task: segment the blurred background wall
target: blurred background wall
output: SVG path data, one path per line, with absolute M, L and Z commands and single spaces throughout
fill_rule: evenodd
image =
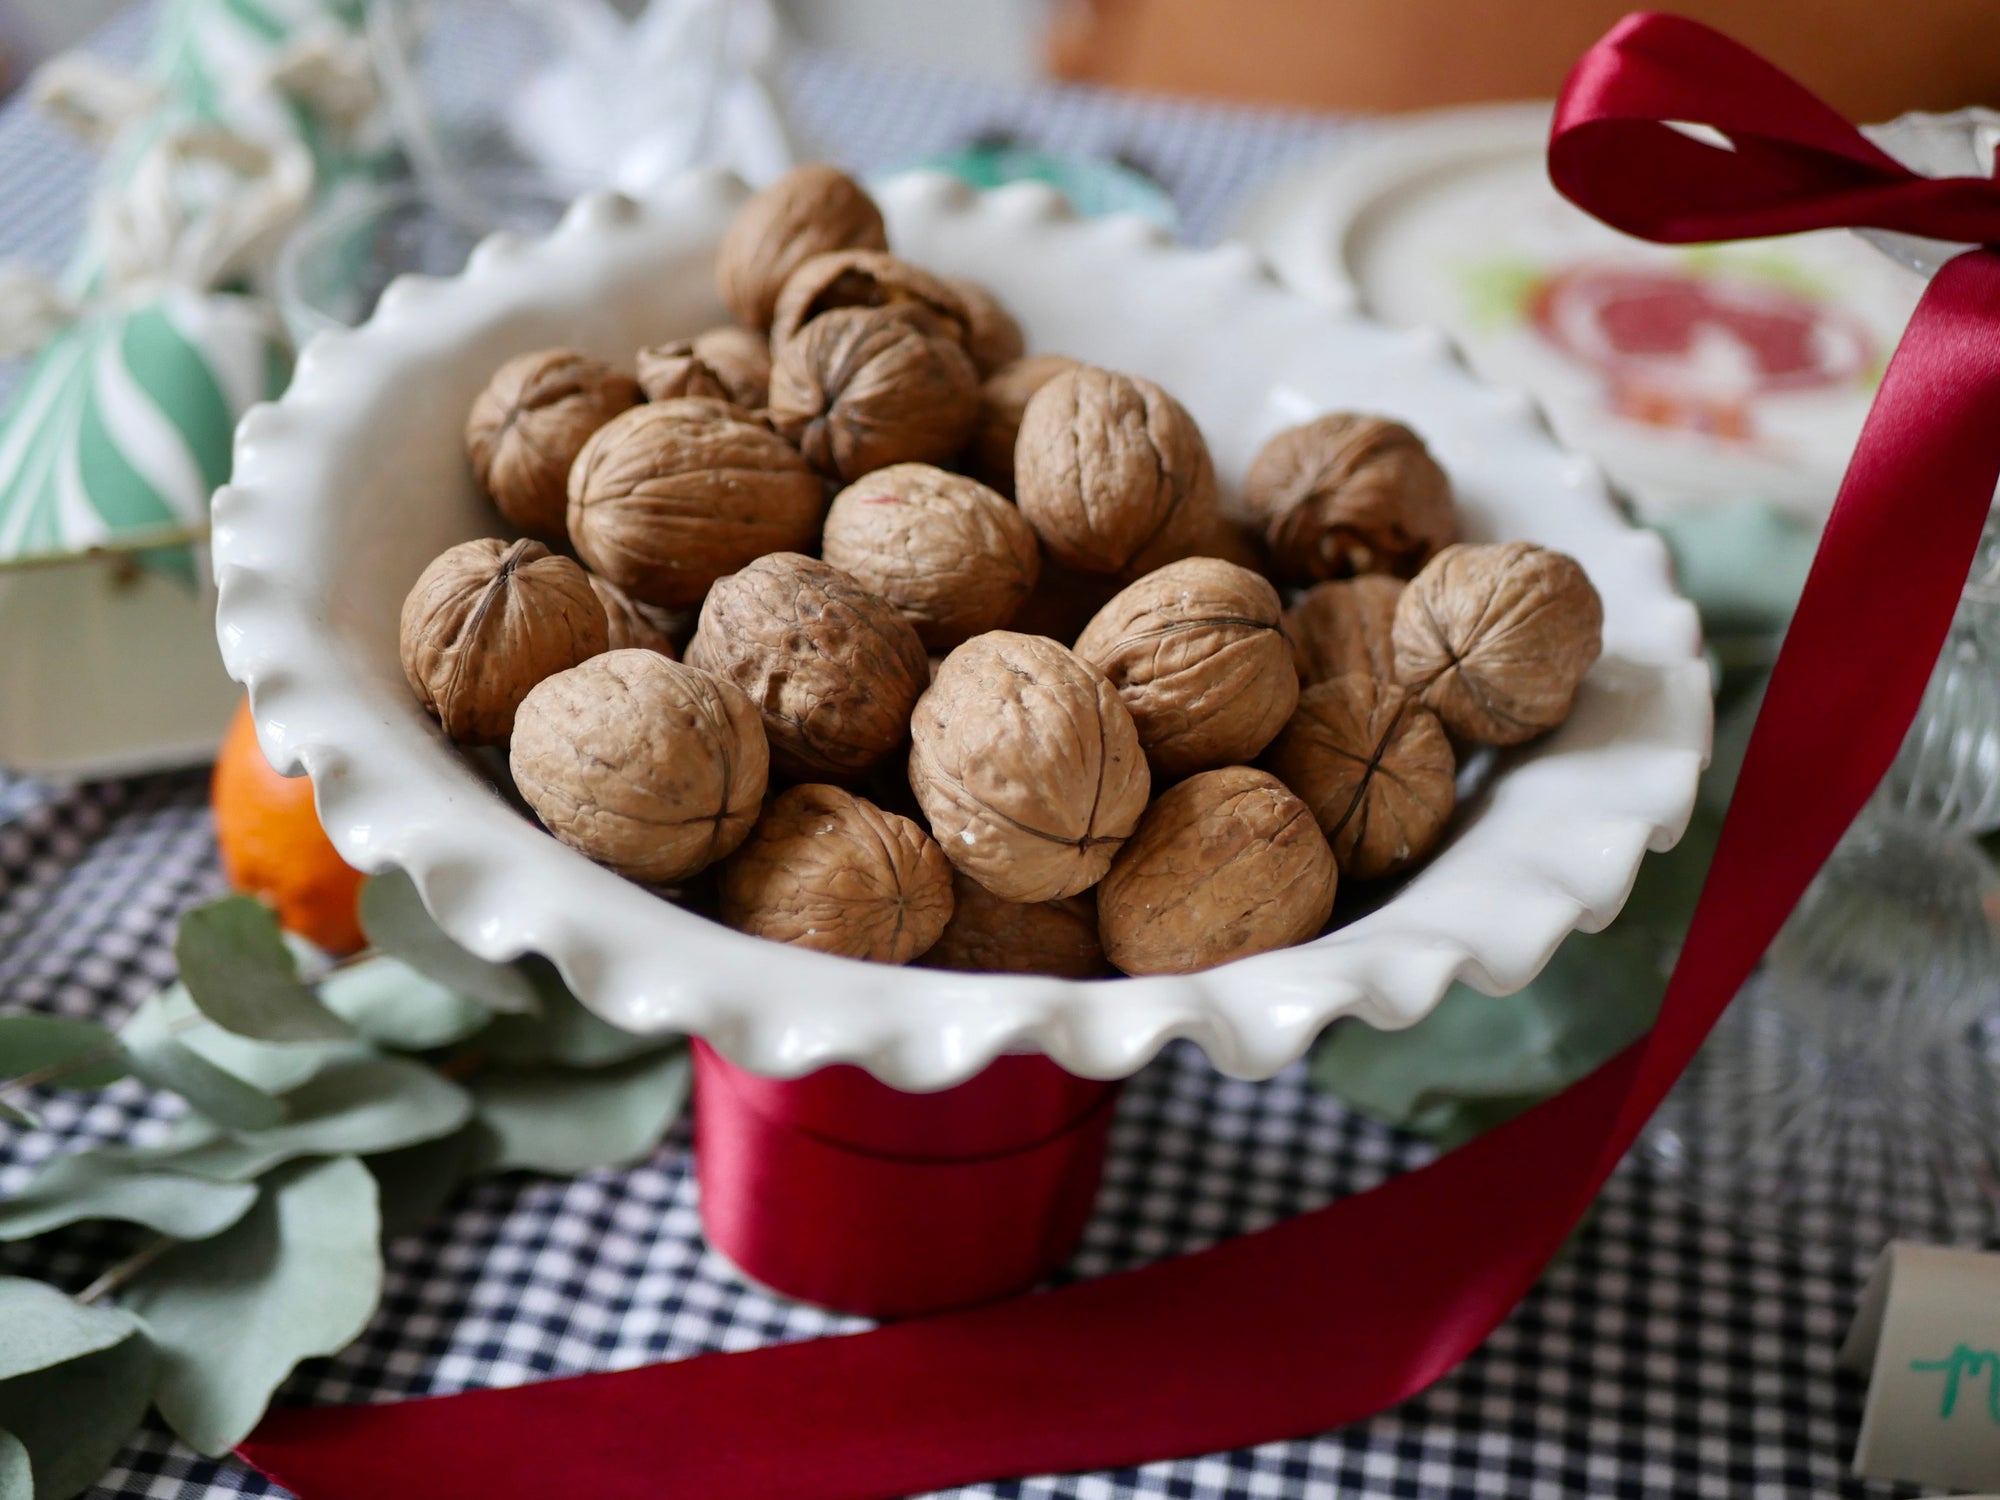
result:
M 1644 7 L 1642 0 L 1062 0 L 1050 44 L 1051 65 L 1063 76 L 1131 87 L 1309 107 L 1394 111 L 1477 101 L 1552 96 L 1576 57 L 1624 13 Z M 1854 118 L 1883 119 L 1912 108 L 1947 109 L 1970 103 L 2000 103 L 2000 2 L 1981 0 L 1657 0 L 1660 7 L 1708 21 L 1780 64 Z
M 1639 0 L 775 0 L 801 42 L 1018 81 L 1044 74 L 1129 88 L 1308 108 L 1398 110 L 1483 100 L 1550 96 L 1577 54 Z M 2000 0 L 1681 0 L 1671 7 L 1717 24 L 1779 62 L 1855 117 L 1878 120 L 1908 109 L 2000 102 Z M 15 80 L 33 61 L 78 40 L 117 8 L 123 0 L 0 0 L 0 52 L 11 56 Z
M 1026 81 L 1045 74 L 1044 48 L 1055 0 L 773 0 L 793 36 L 806 45 L 859 51 L 992 78 Z M 33 63 L 82 39 L 130 0 L 0 0 L 0 58 L 12 58 L 12 71 L 0 62 L 0 94 L 19 79 Z M 612 0 L 623 9 L 636 9 L 641 0 Z

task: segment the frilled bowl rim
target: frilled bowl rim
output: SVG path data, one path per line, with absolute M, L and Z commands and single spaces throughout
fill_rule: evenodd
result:
M 299 522 L 300 508 L 336 505 L 325 478 L 364 435 L 351 427 L 360 396 L 450 360 L 455 346 L 560 288 L 630 284 L 635 259 L 715 238 L 744 190 L 727 174 L 697 173 L 642 203 L 611 193 L 582 198 L 546 236 L 494 236 L 456 277 L 398 279 L 363 327 L 320 335 L 305 349 L 290 390 L 247 414 L 238 432 L 234 481 L 216 497 L 214 546 L 220 648 L 232 676 L 248 688 L 261 743 L 279 769 L 312 777 L 322 819 L 337 849 L 362 870 L 406 869 L 445 932 L 489 960 L 544 953 L 591 1008 L 628 1029 L 700 1034 L 738 1065 L 778 1078 L 848 1061 L 903 1089 L 932 1090 L 966 1079 L 1002 1052 L 1039 1051 L 1084 1077 L 1128 1076 L 1175 1038 L 1192 1039 L 1228 1074 L 1264 1078 L 1299 1057 L 1328 1023 L 1343 1016 L 1399 1028 L 1425 1016 L 1454 981 L 1502 994 L 1531 980 L 1570 931 L 1600 929 L 1622 908 L 1645 850 L 1670 848 L 1684 829 L 1709 747 L 1712 710 L 1696 615 L 1676 591 L 1664 544 L 1623 517 L 1595 465 L 1560 449 L 1528 397 L 1478 383 L 1437 334 L 1400 332 L 1308 303 L 1282 288 L 1244 246 L 1189 250 L 1139 219 L 1080 220 L 1052 191 L 1027 184 L 981 193 L 937 174 L 908 174 L 880 191 L 897 242 L 948 245 L 985 263 L 1094 273 L 1185 328 L 1270 365 L 1376 358 L 1495 467 L 1511 465 L 1591 542 L 1585 561 L 1607 596 L 1607 649 L 1567 726 L 1512 758 L 1441 856 L 1382 905 L 1314 942 L 1193 975 L 1088 981 L 887 968 L 751 939 L 659 900 L 562 847 L 482 787 L 328 622 L 346 558 L 325 556 Z

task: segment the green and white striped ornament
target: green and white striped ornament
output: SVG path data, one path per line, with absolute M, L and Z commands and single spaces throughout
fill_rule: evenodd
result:
M 124 293 L 86 311 L 42 348 L 0 427 L 0 568 L 54 561 L 96 550 L 144 552 L 148 561 L 195 581 L 194 561 L 181 544 L 206 536 L 210 495 L 228 477 L 232 436 L 237 419 L 254 403 L 278 393 L 289 373 L 288 349 L 267 305 L 254 299 L 168 287 Z
M 361 0 L 167 0 L 141 76 L 157 92 L 158 106 L 130 123 L 110 146 L 96 178 L 99 196 L 124 193 L 147 152 L 169 131 L 212 124 L 254 140 L 292 139 L 305 146 L 312 157 L 320 193 L 327 194 L 349 183 L 380 181 L 395 170 L 399 157 L 389 116 L 379 106 L 359 121 L 326 119 L 309 101 L 292 97 L 274 84 L 274 76 L 300 48 L 331 39 L 363 45 L 367 14 Z M 105 251 L 95 225 L 89 225 L 62 282 L 74 297 L 87 297 L 103 283 Z
M 197 568 L 184 544 L 206 535 L 209 496 L 227 478 L 233 425 L 250 404 L 278 392 L 289 372 L 288 345 L 269 302 L 251 297 L 256 263 L 226 241 L 203 238 L 212 216 L 229 208 L 206 200 L 225 179 L 206 161 L 160 170 L 180 142 L 221 133 L 306 169 L 300 194 L 375 176 L 385 161 L 379 142 L 390 134 L 380 110 L 333 120 L 275 84 L 286 63 L 317 47 L 360 45 L 367 15 L 359 0 L 166 0 L 139 90 L 154 106 L 118 128 L 101 167 L 91 221 L 62 282 L 74 319 L 49 336 L 0 423 L 0 568 L 56 561 L 96 551 L 130 552 L 195 584 Z
M 171 107 L 193 121 L 222 124 L 250 134 L 286 128 L 306 141 L 324 168 L 338 166 L 345 149 L 309 108 L 287 102 L 271 83 L 275 69 L 301 45 L 325 38 L 362 38 L 366 25 L 365 6 L 358 0 L 171 0 L 163 8 L 144 70 L 161 87 Z

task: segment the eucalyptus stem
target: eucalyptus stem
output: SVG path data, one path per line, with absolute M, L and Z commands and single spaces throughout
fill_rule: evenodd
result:
M 158 1235 L 129 1257 L 106 1270 L 79 1294 L 75 1300 L 85 1305 L 91 1305 L 121 1288 L 180 1242 L 166 1235 Z

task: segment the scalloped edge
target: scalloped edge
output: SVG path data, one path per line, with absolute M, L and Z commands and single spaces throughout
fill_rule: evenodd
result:
M 1531 402 L 1478 384 L 1439 336 L 1397 332 L 1309 304 L 1280 289 L 1258 256 L 1240 244 L 1192 251 L 1138 218 L 1082 220 L 1053 190 L 1024 184 L 982 194 L 949 177 L 912 173 L 881 190 L 895 239 L 1006 246 L 1040 238 L 1058 259 L 1094 253 L 1129 277 L 1154 275 L 1182 308 L 1298 325 L 1297 340 L 1367 338 L 1381 344 L 1386 374 L 1406 375 L 1559 460 L 1559 484 L 1622 529 L 1593 568 L 1618 574 L 1611 615 L 1645 638 L 1649 659 L 1602 660 L 1572 722 L 1525 753 L 1494 783 L 1441 856 L 1380 908 L 1309 944 L 1238 961 L 1198 975 L 1092 981 L 889 968 L 754 940 L 667 904 L 584 860 L 503 807 L 404 702 L 392 708 L 344 655 L 312 604 L 331 588 L 288 501 L 301 473 L 336 462 L 341 429 L 387 370 L 437 354 L 441 339 L 490 324 L 515 304 L 568 295 L 624 264 L 713 242 L 744 190 L 726 174 L 695 173 L 643 205 L 613 193 L 583 198 L 546 237 L 498 236 L 481 245 L 457 278 L 399 278 L 367 325 L 314 339 L 286 396 L 251 411 L 238 430 L 235 481 L 216 496 L 214 545 L 219 641 L 231 675 L 248 686 L 260 737 L 274 766 L 312 777 L 323 822 L 341 854 L 363 870 L 406 867 L 442 928 L 489 960 L 543 952 L 590 1007 L 628 1029 L 700 1033 L 739 1066 L 781 1078 L 848 1061 L 905 1090 L 933 1090 L 965 1080 L 1002 1052 L 1039 1050 L 1083 1077 L 1128 1076 L 1174 1039 L 1192 1040 L 1232 1076 L 1265 1078 L 1299 1057 L 1328 1023 L 1345 1015 L 1396 1028 L 1421 1019 L 1455 980 L 1498 994 L 1527 984 L 1571 930 L 1598 930 L 1622 908 L 1645 850 L 1670 848 L 1685 828 L 1710 740 L 1711 701 L 1695 611 L 1674 592 L 1665 545 L 1620 518 L 1594 463 L 1558 451 Z M 1577 798 L 1577 776 L 1598 796 Z

